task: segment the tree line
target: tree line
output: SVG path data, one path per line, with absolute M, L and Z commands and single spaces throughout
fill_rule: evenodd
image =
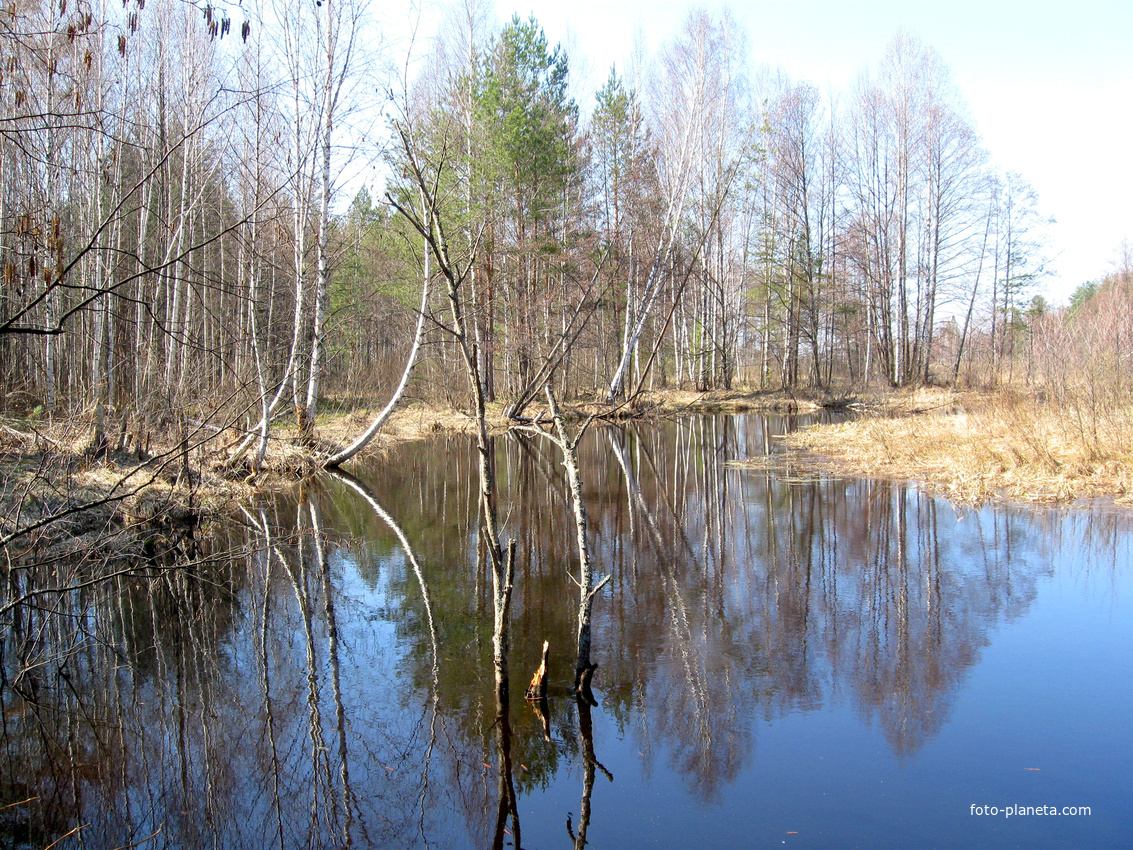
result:
M 842 393 L 868 386 L 992 380 L 1027 347 L 1020 344 L 1046 305 L 1028 300 L 1045 262 L 1038 199 L 1023 177 L 993 165 L 940 56 L 913 35 L 898 34 L 880 59 L 843 92 L 833 93 L 752 65 L 735 21 L 697 11 L 662 49 L 610 74 L 591 98 L 573 89 L 568 55 L 531 19 L 490 26 L 487 9 L 471 0 L 452 8 L 428 51 L 399 75 L 376 73 L 395 51 L 379 47 L 362 0 L 243 4 L 235 11 L 172 0 L 125 0 L 124 5 L 22 0 L 0 13 L 0 386 L 6 408 L 130 416 L 154 429 L 180 415 L 242 426 L 261 457 L 273 421 L 289 412 L 309 436 L 321 402 L 414 392 L 466 406 L 461 344 L 474 360 L 486 403 L 501 401 L 517 417 L 551 385 L 560 398 L 627 399 L 642 389 L 747 387 Z M 351 175 L 374 161 L 383 163 L 385 186 L 359 189 Z M 446 321 L 450 293 L 461 302 L 465 340 Z M 460 274 L 455 293 L 444 292 L 446 265 Z

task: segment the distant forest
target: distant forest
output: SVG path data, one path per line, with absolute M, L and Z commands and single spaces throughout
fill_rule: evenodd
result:
M 643 389 L 767 389 L 843 394 L 869 387 L 948 383 L 984 386 L 1069 368 L 1073 355 L 1128 351 L 1130 265 L 1079 289 L 1070 307 L 1053 312 L 1034 294 L 1045 263 L 1040 203 L 1025 178 L 992 163 L 940 56 L 918 38 L 900 34 L 847 91 L 824 93 L 808 82 L 757 69 L 733 21 L 698 11 L 660 52 L 615 69 L 584 107 L 572 86 L 569 56 L 531 18 L 491 29 L 475 0 L 451 8 L 436 37 L 419 36 L 414 62 L 384 44 L 358 0 L 203 7 L 183 0 L 127 0 L 121 3 L 15 0 L 0 11 L 0 405 L 9 411 L 57 416 L 122 411 L 159 421 L 179 411 L 218 424 L 266 422 L 288 409 L 309 425 L 322 406 L 389 397 L 414 352 L 413 396 L 461 408 L 469 399 L 449 324 L 447 290 L 461 307 L 486 396 L 517 414 L 551 382 L 562 399 L 624 399 Z M 381 162 L 386 184 L 359 189 L 355 175 Z

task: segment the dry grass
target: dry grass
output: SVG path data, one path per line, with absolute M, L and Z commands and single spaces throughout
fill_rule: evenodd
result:
M 817 462 L 834 462 L 839 469 L 859 475 L 918 480 L 956 501 L 981 502 L 996 498 L 1049 502 L 1069 502 L 1078 498 L 1108 496 L 1125 503 L 1133 503 L 1133 410 L 1123 410 L 1092 420 L 1087 428 L 1073 410 L 1010 393 L 976 396 L 935 390 L 895 397 L 877 408 L 885 415 L 866 415 L 848 423 L 812 427 L 785 437 L 785 444 L 817 455 Z
M 329 457 L 355 440 L 367 428 L 378 413 L 380 408 L 358 407 L 346 413 L 320 415 L 316 424 L 317 441 L 313 452 L 297 443 L 297 431 L 292 423 L 275 428 L 265 463 L 265 470 L 292 477 L 310 474 L 316 470 L 318 456 Z M 436 407 L 414 402 L 397 409 L 360 456 L 379 456 L 391 447 L 406 442 L 425 439 L 439 433 L 475 433 L 476 422 L 473 416 L 461 411 Z M 506 431 L 507 424 L 502 414 L 502 405 L 494 405 L 487 415 L 490 432 Z
M 246 468 L 234 469 L 227 466 L 230 451 L 242 436 L 233 432 L 198 429 L 189 434 L 191 479 L 178 481 L 181 460 L 174 427 L 154 436 L 146 460 L 140 462 L 133 453 L 112 451 L 98 456 L 90 450 L 92 422 L 86 417 L 55 421 L 0 418 L 0 538 L 18 526 L 22 527 L 75 506 L 95 503 L 110 497 L 113 504 L 87 515 L 85 523 L 130 523 L 155 515 L 154 505 L 165 505 L 168 511 L 191 504 L 196 511 L 215 509 L 232 500 L 314 473 L 318 454 L 329 454 L 354 439 L 369 423 L 376 410 L 359 409 L 343 415 L 320 417 L 317 427 L 318 440 L 314 452 L 297 442 L 295 426 L 274 427 L 263 472 L 252 481 Z M 423 438 L 438 432 L 473 431 L 473 418 L 459 412 L 412 405 L 397 411 L 367 451 L 378 454 L 392 444 Z M 493 416 L 493 426 L 503 429 L 502 415 Z M 62 533 L 73 533 L 77 530 L 61 522 Z
M 639 405 L 654 405 L 665 413 L 698 412 L 730 413 L 757 410 L 791 411 L 814 410 L 820 408 L 816 402 L 780 392 L 753 392 L 741 390 L 698 392 L 678 390 L 643 393 Z
M 820 409 L 821 405 L 814 401 L 779 392 L 759 392 L 740 389 L 699 392 L 690 390 L 669 389 L 643 392 L 628 402 L 611 407 L 599 401 L 564 403 L 567 418 L 582 418 L 593 412 L 606 419 L 631 419 L 674 416 L 686 413 L 738 413 L 746 411 L 771 411 L 794 412 Z M 533 405 L 529 413 L 534 416 L 540 405 Z
M 1133 409 L 1105 412 L 1060 398 L 1058 407 L 1008 392 L 995 395 L 958 394 L 941 390 L 919 390 L 853 406 L 863 414 L 850 423 L 813 427 L 784 438 L 787 444 L 806 452 L 793 458 L 859 475 L 920 480 L 954 500 L 976 502 L 997 497 L 1045 501 L 1070 501 L 1078 497 L 1107 496 L 1133 503 Z M 89 515 L 58 525 L 61 533 L 74 535 L 107 523 L 125 527 L 192 505 L 194 511 L 219 509 L 224 503 L 314 472 L 317 465 L 311 450 L 296 443 L 293 431 L 285 427 L 274 430 L 265 471 L 253 481 L 242 471 L 225 470 L 226 450 L 232 435 L 220 434 L 193 451 L 190 461 L 194 474 L 191 485 L 175 482 L 179 464 L 172 460 L 142 463 L 122 453 L 96 458 L 89 452 L 90 423 L 80 421 L 54 424 L 0 419 L 0 535 L 70 507 L 128 493 Z M 785 396 L 736 392 L 707 394 L 671 391 L 645 395 L 613 414 L 638 417 L 691 412 L 731 412 L 750 409 L 799 410 L 817 406 Z M 474 432 L 476 422 L 466 413 L 415 403 L 398 410 L 366 453 L 379 455 L 390 446 L 442 432 Z M 317 452 L 331 452 L 360 434 L 376 411 L 357 409 L 349 413 L 319 418 Z M 501 406 L 493 406 L 488 416 L 493 431 L 507 430 Z M 576 416 L 609 408 L 576 404 Z M 173 452 L 174 445 L 153 445 L 150 453 Z
M 90 448 L 91 422 L 76 420 L 52 422 L 0 419 L 0 540 L 6 540 L 5 549 L 16 555 L 34 550 L 38 557 L 52 557 L 99 548 L 96 543 L 124 556 L 140 541 L 140 535 L 153 536 L 141 527 L 189 521 L 220 509 L 229 499 L 252 492 L 250 486 L 224 479 L 210 466 L 199 462 L 200 452 L 191 455 L 192 475 L 178 480 L 179 458 L 170 446 L 157 441 L 150 449 L 156 456 L 142 462 L 126 452 L 93 453 Z
M 690 412 L 737 412 L 747 410 L 815 410 L 819 405 L 782 394 L 718 391 L 704 393 L 676 390 L 642 393 L 630 403 L 612 408 L 598 402 L 579 402 L 563 405 L 568 419 L 581 419 L 593 413 L 614 419 L 677 415 Z M 416 402 L 397 409 L 364 454 L 379 454 L 389 446 L 409 441 L 424 439 L 438 433 L 475 433 L 476 421 L 470 413 Z M 317 430 L 319 444 L 315 450 L 328 454 L 349 443 L 367 427 L 378 410 L 361 407 L 346 413 L 318 417 Z M 293 444 L 294 428 L 284 428 L 275 432 L 279 438 L 271 448 L 267 463 L 269 469 L 289 470 L 304 451 Z M 488 405 L 487 415 L 489 430 L 494 433 L 503 433 L 511 425 L 504 416 L 505 403 L 499 402 Z M 536 402 L 524 413 L 528 416 L 546 415 L 546 404 Z

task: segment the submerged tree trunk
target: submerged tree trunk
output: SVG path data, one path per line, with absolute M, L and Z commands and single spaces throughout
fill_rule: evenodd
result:
M 548 691 L 548 664 L 549 642 L 544 640 L 541 662 L 534 675 L 525 695 L 526 700 L 546 700 Z
M 578 443 L 593 420 L 592 415 L 572 438 L 568 436 L 560 407 L 549 381 L 544 389 L 553 418 L 555 432 L 551 433 L 535 426 L 523 429 L 547 438 L 557 446 L 563 455 L 563 465 L 566 470 L 574 517 L 579 565 L 578 578 L 574 580 L 580 592 L 577 620 L 577 649 L 574 688 L 579 689 L 585 675 L 587 686 L 594 667 L 591 661 L 591 623 L 593 598 L 609 579 L 609 574 L 595 586 L 591 556 L 588 540 L 588 517 L 584 502 L 577 450 Z
M 509 629 L 516 545 L 514 540 L 510 540 L 505 554 L 498 527 L 496 486 L 492 442 L 487 429 L 484 377 L 479 370 L 479 361 L 468 336 L 460 289 L 476 259 L 472 257 L 462 269 L 452 261 L 442 220 L 437 216 L 438 204 L 405 128 L 397 126 L 406 165 L 420 195 L 425 215 L 420 217 L 387 194 L 388 201 L 403 214 L 424 239 L 444 280 L 451 318 L 449 331 L 456 342 L 463 361 L 475 412 L 477 447 L 479 458 L 479 499 L 481 527 L 492 563 L 493 598 L 493 663 L 499 704 L 503 706 L 501 727 L 507 724 Z M 520 847 L 517 819 L 515 842 Z M 514 791 L 510 796 L 514 808 Z M 501 787 L 503 782 L 501 757 Z

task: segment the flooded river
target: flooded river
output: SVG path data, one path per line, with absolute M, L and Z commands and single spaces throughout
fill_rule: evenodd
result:
M 1133 513 L 1105 506 L 1064 510 L 1011 506 L 959 508 L 904 484 L 803 473 L 782 460 L 774 437 L 799 424 L 795 419 L 746 415 L 689 417 L 640 427 L 593 427 L 578 448 L 597 580 L 610 577 L 593 601 L 594 706 L 574 696 L 577 548 L 564 467 L 550 441 L 508 435 L 495 440 L 501 536 L 517 542 L 511 624 L 511 698 L 500 710 L 493 683 L 491 575 L 478 529 L 476 455 L 469 437 L 445 436 L 401 446 L 351 471 L 239 507 L 221 527 L 203 528 L 155 569 L 5 611 L 0 749 L 0 847 L 92 847 L 687 848 L 807 847 L 1128 847 L 1133 840 Z M 543 705 L 522 698 L 548 641 L 549 696 Z M 774 460 L 748 469 L 732 462 Z

